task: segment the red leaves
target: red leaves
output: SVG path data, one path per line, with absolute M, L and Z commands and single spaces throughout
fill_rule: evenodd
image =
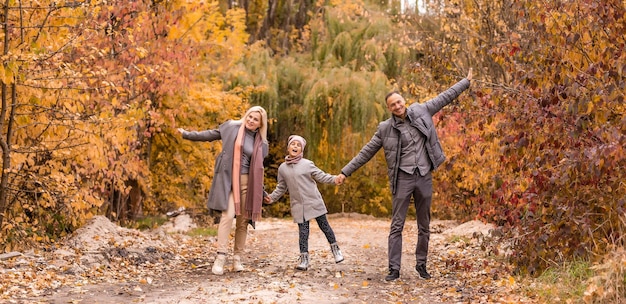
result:
M 509 56 L 513 56 L 522 49 L 518 46 L 520 45 L 515 44 L 513 45 L 512 45 L 510 50 L 509 52 Z

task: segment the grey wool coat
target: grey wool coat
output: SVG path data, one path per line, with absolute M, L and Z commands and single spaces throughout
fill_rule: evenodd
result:
M 471 81 L 464 79 L 455 84 L 451 87 L 434 98 L 422 103 L 415 103 L 409 106 L 406 113 L 411 122 L 411 125 L 421 132 L 425 139 L 425 146 L 428 157 L 432 165 L 431 170 L 434 170 L 445 161 L 445 156 L 442 148 L 433 122 L 432 117 L 444 107 L 450 103 L 469 87 Z M 393 117 L 390 118 L 380 123 L 374 135 L 370 140 L 360 151 L 341 171 L 344 175 L 349 176 L 366 163 L 383 147 L 385 155 L 390 186 L 393 194 L 396 192 L 396 183 L 400 161 L 401 149 L 400 132 Z
M 240 120 L 228 120 L 215 129 L 200 131 L 187 131 L 182 133 L 183 138 L 194 141 L 206 141 L 210 142 L 222 139 L 222 151 L 217 157 L 215 162 L 213 179 L 209 193 L 207 207 L 212 210 L 222 211 L 227 210 L 229 195 L 232 189 L 232 172 L 234 148 L 235 141 L 241 124 Z M 262 143 L 262 154 L 264 158 L 268 155 L 268 143 Z M 257 140 L 260 140 L 260 136 L 257 135 Z M 261 185 L 260 190 L 264 189 Z M 261 179 L 259 182 L 264 183 Z
M 322 171 L 310 160 L 303 158 L 297 163 L 291 164 L 283 163 L 279 166 L 276 189 L 269 195 L 271 202 L 275 202 L 288 191 L 290 198 L 291 214 L 295 223 L 302 223 L 318 217 L 327 213 L 325 204 L 317 186 L 316 181 L 321 183 L 334 184 L 335 175 L 331 175 Z

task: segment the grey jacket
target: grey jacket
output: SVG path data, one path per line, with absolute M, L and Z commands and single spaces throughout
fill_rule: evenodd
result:
M 303 158 L 298 163 L 292 164 L 282 163 L 278 170 L 277 187 L 269 196 L 272 202 L 276 201 L 288 190 L 290 197 L 291 214 L 295 223 L 302 223 L 318 217 L 327 213 L 325 204 L 317 186 L 316 181 L 321 183 L 334 184 L 335 175 L 328 174 L 317 168 L 312 161 Z
M 415 103 L 409 106 L 406 113 L 410 119 L 411 125 L 421 132 L 424 136 L 426 141 L 425 145 L 427 153 L 432 165 L 432 170 L 434 170 L 445 161 L 445 156 L 440 143 L 432 118 L 437 112 L 450 103 L 469 87 L 470 83 L 468 79 L 463 79 L 451 87 L 434 98 L 423 103 Z M 396 191 L 396 183 L 400 161 L 400 153 L 401 149 L 400 132 L 392 116 L 390 118 L 380 123 L 374 135 L 370 140 L 360 151 L 341 171 L 344 175 L 349 176 L 366 163 L 383 147 L 385 155 L 390 185 L 393 195 Z
M 209 209 L 221 211 L 227 210 L 229 195 L 231 191 L 232 183 L 232 169 L 233 163 L 234 145 L 241 123 L 239 120 L 229 120 L 222 124 L 216 129 L 201 131 L 182 132 L 183 138 L 194 141 L 209 141 L 222 140 L 222 151 L 217 157 L 215 162 L 213 179 L 209 193 L 207 205 Z M 262 143 L 262 152 L 264 159 L 268 154 L 268 143 Z

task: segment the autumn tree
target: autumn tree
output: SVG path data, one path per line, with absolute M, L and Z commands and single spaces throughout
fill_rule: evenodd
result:
M 441 54 L 445 58 L 465 59 L 473 66 L 480 66 L 479 75 L 472 88 L 473 102 L 459 103 L 458 108 L 442 113 L 439 126 L 449 158 L 446 168 L 437 174 L 437 181 L 446 190 L 439 193 L 442 204 L 436 212 L 469 218 L 478 217 L 510 228 L 511 236 L 524 235 L 516 239 L 513 259 L 520 271 L 534 274 L 573 258 L 592 259 L 623 245 L 624 217 L 623 207 L 625 187 L 622 183 L 624 159 L 624 91 L 616 88 L 623 87 L 624 37 L 620 33 L 624 27 L 625 13 L 623 4 L 618 1 L 560 1 L 548 3 L 509 1 L 430 1 L 429 13 L 439 21 L 440 35 L 417 45 L 428 54 Z M 431 60 L 425 55 L 420 63 L 444 75 L 451 62 Z
M 90 123 L 89 114 L 76 111 L 76 107 L 87 107 L 84 103 L 89 97 L 76 98 L 82 87 L 69 85 L 77 76 L 62 59 L 66 51 L 82 41 L 77 31 L 86 12 L 79 4 L 30 3 L 26 6 L 6 0 L 2 8 L 4 50 L 2 76 L 2 107 L 1 112 L 3 159 L 2 183 L 0 190 L 0 226 L 2 241 L 9 249 L 21 242 L 46 240 L 55 235 L 62 235 L 78 225 L 84 216 L 101 203 L 91 196 L 88 189 L 75 185 L 81 178 L 79 174 L 73 174 L 76 162 L 73 158 L 77 153 L 86 155 L 88 150 L 86 137 L 91 135 L 87 127 Z
M 233 32 L 231 28 L 221 32 L 222 23 L 214 22 L 214 29 L 196 26 L 200 20 L 211 20 L 213 14 L 221 15 L 216 4 L 190 4 L 184 1 L 161 2 L 141 1 L 94 2 L 90 3 L 41 1 L 27 5 L 8 1 L 2 5 L 4 53 L 2 75 L 2 109 L 3 183 L 0 192 L 2 243 L 9 249 L 29 242 L 53 239 L 72 231 L 93 214 L 106 214 L 113 220 L 125 221 L 140 213 L 142 208 L 148 211 L 163 209 L 151 194 L 151 158 L 162 151 L 153 149 L 154 134 L 172 129 L 179 107 L 170 102 L 179 102 L 195 69 L 188 61 L 196 56 L 197 42 L 214 33 L 219 41 Z
M 594 258 L 623 245 L 625 188 L 623 183 L 626 145 L 624 91 L 619 89 L 625 85 L 624 66 L 626 41 L 621 33 L 626 25 L 626 8 L 621 1 L 577 1 L 558 3 L 526 3 L 518 9 L 529 13 L 519 15 L 520 26 L 511 34 L 511 41 L 496 48 L 497 57 L 506 67 L 514 71 L 512 83 L 516 94 L 511 94 L 512 100 L 524 101 L 507 113 L 507 122 L 501 125 L 504 130 L 505 163 L 517 163 L 520 169 L 516 173 L 522 176 L 517 188 L 501 187 L 502 192 L 522 216 L 521 229 L 530 237 L 517 239 L 516 260 L 524 271 L 534 273 L 563 261 L 563 257 Z
M 247 49 L 248 35 L 245 30 L 245 12 L 237 7 L 223 13 L 217 2 L 207 5 L 189 4 L 184 15 L 177 26 L 170 30 L 169 36 L 176 41 L 194 45 L 196 51 L 189 75 L 190 79 L 189 88 L 185 89 L 175 86 L 183 93 L 163 99 L 161 105 L 165 111 L 177 112 L 170 124 L 190 130 L 214 129 L 229 119 L 239 119 L 248 108 L 247 98 L 256 88 L 248 86 L 234 86 L 223 80 L 222 75 L 235 71 L 241 57 L 247 53 L 256 51 Z M 221 147 L 220 143 L 200 143 L 183 140 L 174 129 L 166 129 L 152 136 L 150 153 L 151 191 L 151 199 L 158 208 L 157 213 L 163 213 L 174 208 L 185 207 L 200 213 L 206 212 L 206 199 L 214 171 L 213 165 Z

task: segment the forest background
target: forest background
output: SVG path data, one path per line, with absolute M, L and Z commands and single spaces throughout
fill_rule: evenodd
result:
M 626 1 L 422 0 L 417 8 L 400 1 L 337 0 L 145 1 L 35 1 L 3 0 L 0 12 L 2 49 L 0 126 L 3 170 L 0 182 L 0 237 L 3 253 L 53 242 L 75 231 L 92 216 L 101 214 L 126 226 L 139 217 L 162 214 L 180 207 L 203 211 L 220 143 L 185 143 L 176 132 L 177 127 L 195 130 L 214 128 L 227 119 L 238 119 L 250 105 L 261 105 L 268 110 L 271 155 L 266 160 L 266 186 L 273 190 L 278 165 L 284 160 L 287 136 L 298 133 L 308 139 L 306 155 L 326 172 L 337 174 L 371 137 L 380 121 L 389 117 L 382 98 L 393 89 L 399 90 L 411 104 L 429 99 L 464 77 L 470 67 L 475 71 L 471 88 L 434 118 L 448 160 L 434 175 L 433 218 L 462 220 L 477 219 L 498 225 L 511 242 L 509 257 L 519 274 L 535 275 L 572 260 L 600 262 L 613 256 L 624 257 L 626 154 L 626 79 Z M 330 212 L 357 212 L 382 217 L 389 216 L 391 201 L 383 154 L 379 154 L 340 187 L 319 185 Z M 289 216 L 288 203 L 265 207 L 264 216 Z M 606 278 L 626 285 L 625 262 L 615 276 Z

